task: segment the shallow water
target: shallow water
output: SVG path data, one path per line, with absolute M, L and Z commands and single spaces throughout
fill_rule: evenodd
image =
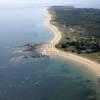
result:
M 46 17 L 45 14 L 45 9 L 43 8 L 25 8 L 23 9 L 4 9 L 0 10 L 0 62 L 0 100 L 88 100 L 89 95 L 90 96 L 95 96 L 96 88 L 96 82 L 95 77 L 89 69 L 80 64 L 78 64 L 69 60 L 64 60 L 60 58 L 56 57 L 44 58 L 38 59 L 34 59 L 30 57 L 26 59 L 22 57 L 24 56 L 22 49 L 23 45 L 27 44 L 28 43 L 42 43 L 50 41 L 53 36 L 51 31 L 42 25 Z

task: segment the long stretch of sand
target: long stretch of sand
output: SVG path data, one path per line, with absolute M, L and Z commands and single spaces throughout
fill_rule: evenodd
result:
M 96 73 L 97 76 L 100 77 L 100 64 L 97 63 L 93 61 L 83 57 L 73 54 L 68 52 L 68 53 L 57 49 L 55 46 L 57 44 L 58 44 L 62 37 L 61 33 L 57 27 L 54 25 L 50 23 L 52 22 L 50 22 L 52 18 L 52 16 L 49 12 L 47 8 L 46 13 L 47 18 L 45 22 L 45 26 L 49 28 L 48 29 L 52 31 L 54 36 L 54 37 L 47 46 L 46 44 L 45 46 L 45 50 L 49 53 L 47 54 L 59 56 L 64 58 L 72 60 L 81 64 L 90 69 L 95 73 Z

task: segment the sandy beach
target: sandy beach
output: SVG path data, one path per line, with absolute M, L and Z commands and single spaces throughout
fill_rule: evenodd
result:
M 66 59 L 68 59 L 74 61 L 83 65 L 88 68 L 96 74 L 96 76 L 100 77 L 100 64 L 97 63 L 91 60 L 90 60 L 87 58 L 82 57 L 68 52 L 68 53 L 57 49 L 55 46 L 57 44 L 58 44 L 62 37 L 61 33 L 57 27 L 50 23 L 52 16 L 49 12 L 47 8 L 46 10 L 46 14 L 47 18 L 44 24 L 49 30 L 53 32 L 54 37 L 50 42 L 49 44 L 45 45 L 45 49 L 48 54 L 50 55 L 54 55 L 65 58 Z

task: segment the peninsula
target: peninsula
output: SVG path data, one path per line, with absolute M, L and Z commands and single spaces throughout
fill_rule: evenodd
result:
M 45 26 L 47 26 L 54 34 L 54 38 L 50 41 L 49 45 L 45 45 L 45 48 L 50 55 L 54 55 L 58 56 L 75 61 L 84 65 L 85 66 L 89 66 L 86 68 L 90 68 L 93 72 L 95 72 L 98 77 L 100 77 L 100 63 L 99 65 L 100 57 L 100 47 L 99 49 L 100 44 L 99 37 L 100 34 L 96 33 L 95 36 L 90 34 L 83 36 L 85 34 L 81 34 L 84 33 L 86 31 L 88 33 L 85 28 L 86 27 L 81 28 L 81 26 L 77 25 L 73 25 L 70 23 L 71 19 L 71 16 L 77 17 L 80 12 L 83 11 L 84 13 L 82 16 L 81 14 L 82 18 L 84 14 L 85 15 L 89 17 L 88 13 L 90 13 L 94 15 L 95 17 L 94 12 L 98 13 L 100 10 L 96 9 L 91 9 L 67 7 L 50 7 L 50 8 L 46 10 L 46 14 L 48 17 L 46 21 L 45 22 Z M 83 46 L 87 45 L 86 41 L 89 41 L 93 47 L 96 46 L 95 48 L 91 49 L 90 48 L 86 49 L 83 50 Z M 73 43 L 76 42 L 81 42 L 83 43 L 77 50 L 76 45 L 76 44 Z M 70 15 L 70 21 L 66 25 L 68 19 L 66 18 L 69 18 Z M 75 16 L 71 14 L 76 14 Z M 60 23 L 60 21 L 62 22 L 63 20 L 63 23 Z M 76 22 L 75 20 L 78 18 L 74 19 L 75 22 Z M 80 48 L 82 45 L 82 49 Z M 73 22 L 73 20 L 72 19 L 72 24 Z M 97 27 L 99 27 L 98 24 Z M 94 58 L 95 60 L 95 61 L 93 60 Z M 64 17 L 65 19 L 62 18 Z M 81 23 L 82 19 L 80 22 Z M 81 32 L 83 33 L 78 33 Z M 92 25 L 91 27 L 93 27 Z M 97 50 L 98 48 L 99 50 Z M 97 60 L 96 58 L 97 56 Z M 91 19 L 92 21 L 92 18 Z M 99 29 L 98 30 L 99 32 Z

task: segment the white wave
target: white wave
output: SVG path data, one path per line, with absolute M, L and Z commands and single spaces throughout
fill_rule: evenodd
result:
M 17 50 L 13 51 L 13 54 L 22 53 L 23 53 L 23 50 L 19 49 L 21 50 Z
M 12 57 L 10 60 L 10 62 L 12 62 L 19 63 L 23 60 L 24 56 L 20 56 L 16 57 Z

